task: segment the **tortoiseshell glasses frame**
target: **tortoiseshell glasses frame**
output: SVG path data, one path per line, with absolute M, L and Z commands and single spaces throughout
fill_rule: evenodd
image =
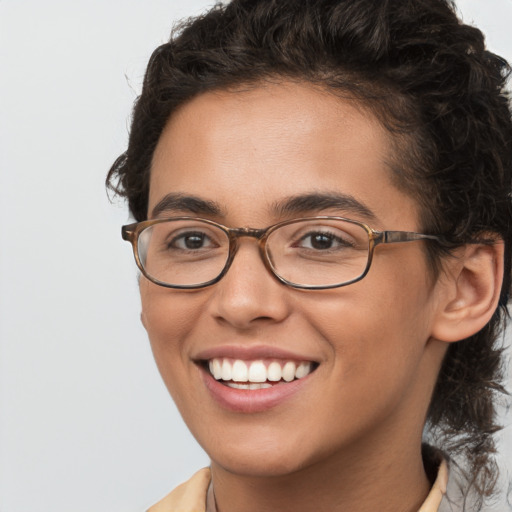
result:
M 348 285 L 361 280 L 367 275 L 372 262 L 375 248 L 381 244 L 401 243 L 422 240 L 441 241 L 438 236 L 406 231 L 378 231 L 361 222 L 342 217 L 332 216 L 318 216 L 288 220 L 275 224 L 263 229 L 256 229 L 247 227 L 237 228 L 231 228 L 207 219 L 183 216 L 149 220 L 122 226 L 122 237 L 132 244 L 136 264 L 144 276 L 152 282 L 163 287 L 178 289 L 197 289 L 207 287 L 219 282 L 228 271 L 238 250 L 240 237 L 249 237 L 257 239 L 261 258 L 266 268 L 279 282 L 294 288 L 316 290 L 336 288 Z M 275 267 L 272 254 L 267 247 L 268 238 L 279 230 L 285 234 L 284 228 L 289 226 L 293 229 L 297 226 L 306 226 L 307 223 L 334 223 L 333 225 L 326 225 L 328 229 L 340 227 L 335 223 L 343 224 L 344 228 L 352 226 L 356 231 L 358 227 L 365 231 L 367 236 L 367 245 L 358 249 L 361 254 L 359 258 L 362 263 L 356 275 L 344 281 L 325 284 L 307 284 L 292 281 L 283 276 Z M 198 223 L 206 229 L 212 229 L 225 234 L 228 245 L 224 264 L 214 277 L 203 282 L 196 283 L 178 284 L 160 280 L 149 273 L 141 259 L 140 235 L 146 230 L 165 223 L 175 223 L 180 222 Z M 315 255 L 323 255 L 326 251 L 306 248 Z M 320 231 L 324 226 L 317 228 L 313 226 L 317 230 L 314 234 L 324 236 Z M 315 258 L 307 256 L 305 259 L 315 260 Z M 366 262 L 364 262 L 364 251 L 366 251 Z M 312 238 L 310 233 L 303 236 Z M 189 237 L 195 235 L 188 233 Z M 142 249 L 147 252 L 147 247 Z

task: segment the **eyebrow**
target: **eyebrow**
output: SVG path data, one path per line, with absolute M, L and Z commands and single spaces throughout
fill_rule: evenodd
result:
M 376 216 L 372 210 L 349 194 L 335 193 L 310 193 L 289 197 L 273 203 L 272 210 L 276 216 L 280 217 L 317 212 L 329 209 L 334 209 L 357 214 L 371 220 L 375 220 Z M 170 193 L 163 197 L 153 208 L 151 218 L 155 218 L 162 213 L 181 213 L 198 215 L 225 216 L 224 211 L 218 203 L 195 196 L 191 196 L 178 193 Z
M 155 206 L 152 211 L 151 217 L 154 218 L 163 213 L 189 213 L 199 215 L 224 216 L 223 215 L 222 207 L 213 201 L 206 200 L 195 196 L 191 196 L 177 193 L 170 193 L 163 197 Z
M 296 214 L 301 214 L 330 209 L 342 210 L 343 212 L 354 213 L 364 217 L 370 220 L 376 220 L 376 215 L 372 210 L 349 194 L 337 193 L 310 193 L 312 194 L 297 195 L 274 203 L 273 209 L 277 216 L 286 216 Z

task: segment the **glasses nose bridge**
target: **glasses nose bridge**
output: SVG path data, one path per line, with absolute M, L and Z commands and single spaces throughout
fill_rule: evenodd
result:
M 239 239 L 244 237 L 255 238 L 258 242 L 259 253 L 265 267 L 270 273 L 274 273 L 267 259 L 264 248 L 269 228 L 258 229 L 247 227 L 243 227 L 239 228 L 230 228 L 228 231 L 230 241 L 228 262 L 226 270 L 230 267 L 239 248 Z
M 237 239 L 243 237 L 248 237 L 255 238 L 259 240 L 263 238 L 267 231 L 267 229 L 260 229 L 245 227 L 240 228 L 231 228 L 229 231 L 230 236 L 234 239 Z
M 264 257 L 263 252 L 263 248 L 268 230 L 268 228 L 260 229 L 253 228 L 247 227 L 243 227 L 239 228 L 230 228 L 228 232 L 230 240 L 230 254 L 232 258 L 237 251 L 239 243 L 238 242 L 239 239 L 245 237 L 253 238 L 257 240 L 263 259 Z

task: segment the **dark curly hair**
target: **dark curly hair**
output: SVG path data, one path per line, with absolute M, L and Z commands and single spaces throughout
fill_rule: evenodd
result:
M 448 0 L 234 0 L 226 5 L 219 4 L 202 16 L 184 21 L 175 29 L 169 42 L 157 48 L 150 59 L 141 92 L 134 108 L 128 148 L 111 166 L 106 185 L 127 199 L 133 216 L 139 221 L 146 219 L 152 156 L 166 122 L 177 108 L 203 92 L 251 85 L 270 80 L 289 80 L 313 83 L 341 96 L 353 98 L 374 114 L 391 134 L 395 146 L 394 183 L 415 198 L 420 206 L 422 230 L 442 235 L 453 248 L 475 240 L 502 239 L 505 243 L 505 270 L 499 306 L 486 327 L 466 340 L 451 344 L 441 369 L 428 412 L 428 429 L 438 445 L 452 455 L 465 455 L 470 481 L 482 496 L 492 493 L 497 473 L 492 455 L 496 449 L 492 435 L 500 428 L 496 423 L 496 394 L 502 392 L 503 356 L 498 339 L 505 315 L 511 275 L 512 210 L 511 205 L 512 123 L 509 99 L 504 87 L 510 71 L 506 61 L 486 50 L 481 31 L 458 20 L 453 3 Z M 433 244 L 427 248 L 434 275 L 438 275 L 441 260 L 451 249 Z

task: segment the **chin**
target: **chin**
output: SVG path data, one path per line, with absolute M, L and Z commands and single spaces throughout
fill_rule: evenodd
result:
M 230 473 L 248 477 L 267 478 L 285 477 L 303 469 L 309 465 L 294 458 L 289 458 L 285 455 L 278 452 L 274 452 L 273 456 L 269 458 L 268 454 L 258 454 L 253 456 L 237 457 L 230 456 L 226 457 L 212 458 L 212 465 L 216 465 L 221 467 Z
M 313 446 L 309 449 L 302 442 L 295 442 L 289 437 L 281 442 L 275 437 L 269 440 L 262 438 L 257 442 L 254 436 L 247 435 L 245 440 L 234 439 L 228 443 L 224 442 L 222 445 L 216 444 L 213 449 L 203 445 L 211 459 L 212 465 L 216 465 L 233 474 L 259 478 L 272 477 L 284 477 L 302 470 L 314 464 L 323 458 L 322 453 L 327 450 L 315 450 Z

